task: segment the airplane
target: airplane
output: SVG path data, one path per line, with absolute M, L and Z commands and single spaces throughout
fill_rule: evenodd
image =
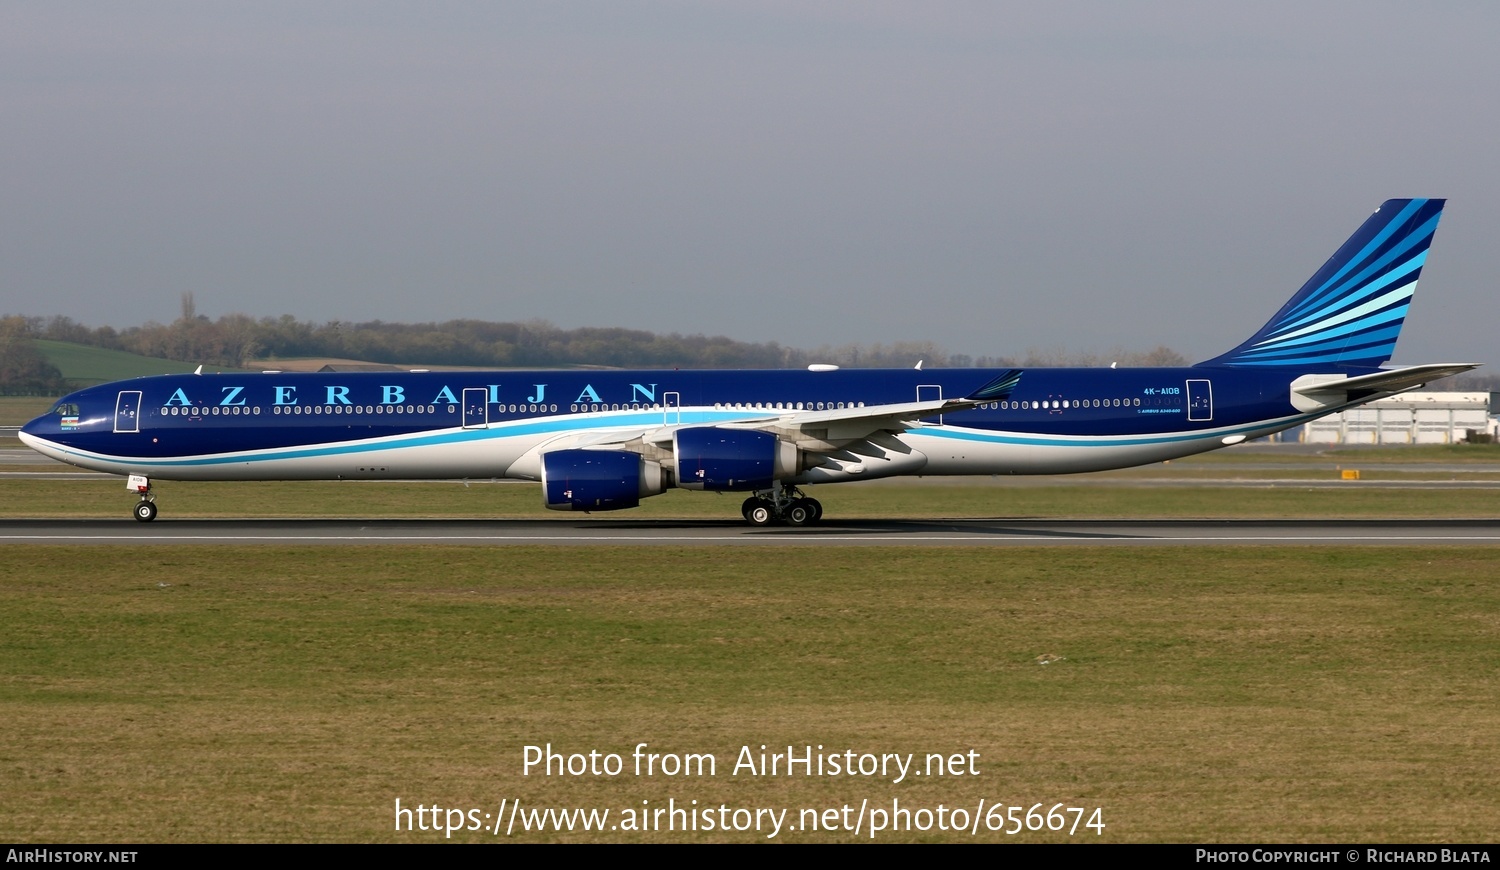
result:
M 152 480 L 364 480 L 509 478 L 540 482 L 546 509 L 589 512 L 628 509 L 671 488 L 747 494 L 740 511 L 751 525 L 818 523 L 823 507 L 800 487 L 908 475 L 1017 475 L 1077 473 L 1144 465 L 1235 445 L 1477 367 L 1470 362 L 1388 367 L 1446 200 L 1394 199 L 1385 202 L 1262 328 L 1235 348 L 1194 366 L 1169 368 L 849 369 L 816 365 L 804 370 L 666 370 L 418 371 L 386 373 L 201 373 L 146 377 L 80 389 L 22 428 L 21 440 L 47 456 L 88 469 L 127 475 L 137 521 L 158 516 Z

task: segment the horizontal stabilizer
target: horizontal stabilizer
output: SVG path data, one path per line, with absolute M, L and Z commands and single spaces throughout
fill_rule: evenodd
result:
M 1344 405 L 1352 400 L 1369 399 L 1372 394 L 1395 394 L 1419 387 L 1433 381 L 1477 368 L 1481 364 L 1461 363 L 1437 363 L 1391 369 L 1354 377 L 1344 377 L 1336 375 L 1306 375 L 1291 383 L 1291 403 L 1300 410 L 1312 411 Z
M 1439 363 L 1398 368 L 1355 377 L 1314 383 L 1294 388 L 1297 392 L 1305 394 L 1321 392 L 1350 392 L 1359 391 L 1396 393 L 1422 386 L 1429 382 L 1475 369 L 1482 364 L 1458 363 Z

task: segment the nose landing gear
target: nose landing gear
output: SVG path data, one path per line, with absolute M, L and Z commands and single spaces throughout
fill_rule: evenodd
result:
M 127 490 L 139 494 L 139 500 L 132 511 L 136 520 L 142 522 L 149 522 L 155 519 L 158 513 L 152 488 L 148 477 L 140 475 L 130 475 L 127 484 Z
M 146 500 L 142 500 L 134 507 L 134 515 L 137 520 L 143 522 L 150 522 L 157 516 L 157 508 L 153 501 Z

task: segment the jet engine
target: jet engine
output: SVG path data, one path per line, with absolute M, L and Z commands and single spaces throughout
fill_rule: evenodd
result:
M 779 440 L 775 435 L 761 431 L 715 427 L 692 427 L 678 430 L 673 434 L 676 466 L 676 485 L 682 488 L 712 491 L 755 491 L 769 488 L 773 480 L 791 477 L 797 473 L 797 451 L 795 445 Z
M 542 454 L 542 479 L 545 508 L 562 511 L 607 511 L 637 507 L 641 498 L 662 493 L 665 488 L 664 471 L 659 463 L 644 458 L 638 454 L 619 450 L 564 449 Z

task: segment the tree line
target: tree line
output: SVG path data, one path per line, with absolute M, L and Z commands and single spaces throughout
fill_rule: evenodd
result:
M 28 319 L 14 316 L 0 317 L 0 395 L 57 395 L 66 391 L 66 384 L 61 373 L 35 346 L 31 340 L 33 336 Z
M 688 335 L 611 327 L 564 329 L 545 321 L 509 322 L 454 320 L 438 323 L 407 323 L 332 321 L 317 324 L 287 316 L 256 319 L 237 313 L 213 319 L 196 313 L 190 293 L 183 296 L 182 316 L 170 324 L 151 322 L 127 328 L 89 327 L 65 316 L 33 317 L 10 315 L 0 317 L 0 393 L 54 394 L 67 388 L 62 375 L 31 342 L 35 339 L 55 340 L 210 367 L 260 368 L 275 360 L 302 357 L 348 359 L 407 366 L 530 368 L 593 366 L 631 368 L 796 368 L 819 362 L 859 368 L 878 367 L 1001 367 L 1055 365 L 1186 365 L 1184 358 L 1164 346 L 1140 354 L 1118 351 L 1103 355 L 1031 350 L 1019 357 L 951 354 L 932 342 L 903 342 L 825 346 L 809 350 L 788 347 L 775 342 L 742 342 L 723 336 Z

